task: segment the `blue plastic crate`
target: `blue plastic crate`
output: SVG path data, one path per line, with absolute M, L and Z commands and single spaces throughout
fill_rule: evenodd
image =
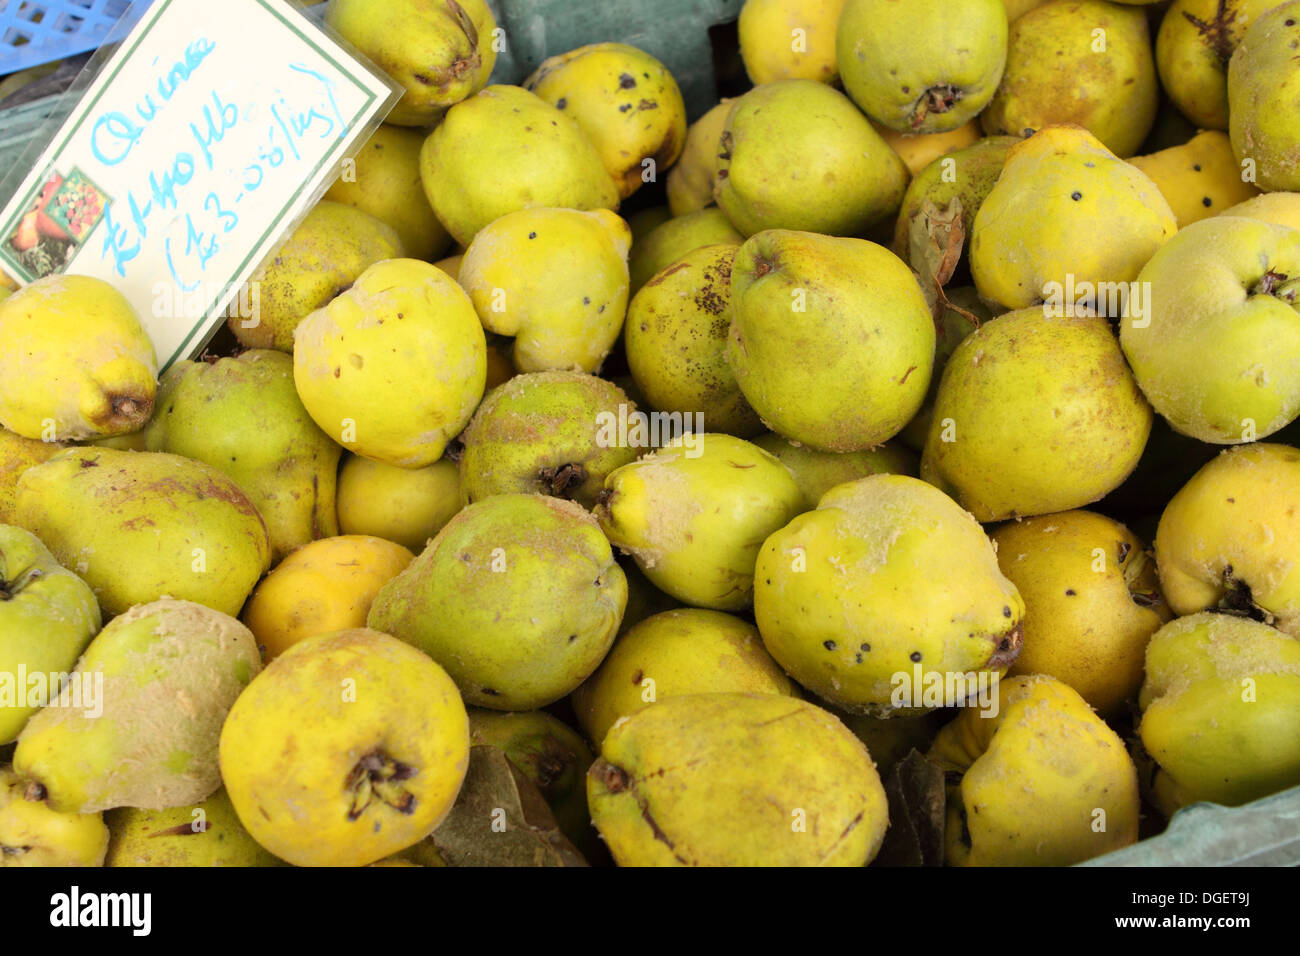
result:
M 135 23 L 148 7 L 150 0 L 137 0 L 133 8 L 130 0 L 0 0 L 0 74 L 10 73 L 98 48 L 121 17 L 131 8 L 129 23 Z

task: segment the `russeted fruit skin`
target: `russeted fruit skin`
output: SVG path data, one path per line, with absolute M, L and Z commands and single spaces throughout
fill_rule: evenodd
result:
M 626 605 L 627 582 L 594 518 L 577 504 L 541 495 L 496 494 L 459 512 L 407 569 L 383 587 L 371 607 L 367 624 L 420 648 L 446 668 L 468 703 L 496 710 L 531 710 L 550 704 L 571 692 L 597 667 L 613 642 Z
M 436 122 L 446 108 L 481 90 L 493 71 L 497 56 L 496 23 L 487 0 L 332 0 L 326 12 L 326 23 L 356 47 L 405 90 L 402 97 L 386 118 L 387 122 L 403 126 L 428 126 Z
M 1002 77 L 1007 55 L 1008 30 L 1007 15 L 1001 0 L 847 0 L 839 21 L 836 41 L 837 59 L 845 90 L 863 111 L 879 123 L 898 132 L 921 134 L 941 133 L 958 128 L 979 114 L 992 98 Z
M 0 867 L 49 867 L 62 866 L 97 867 L 103 865 L 109 840 L 109 831 L 100 813 L 79 814 L 56 812 L 43 801 L 26 799 L 28 783 L 7 766 L 0 766 Z
M 469 733 L 466 709 L 449 675 L 423 653 L 388 635 L 365 629 L 349 629 L 303 640 L 270 664 L 233 706 L 220 735 L 220 765 L 227 793 L 241 822 L 257 843 L 281 859 L 299 866 L 363 866 L 412 846 L 435 829 L 453 805 L 468 767 Z
M 778 663 L 802 686 L 844 709 L 883 716 L 897 711 L 918 713 L 923 705 L 919 699 L 894 704 L 895 675 L 962 674 L 984 671 L 1003 673 L 1019 651 L 1025 605 L 1014 585 L 1001 574 L 990 542 L 976 521 L 943 493 L 914 477 L 881 474 L 840 485 L 823 495 L 817 510 L 803 513 L 763 542 L 755 571 L 754 615 L 766 647 Z
M 523 86 L 574 119 L 597 150 L 606 169 L 624 199 L 638 190 L 644 183 L 657 181 L 659 172 L 668 170 L 682 153 L 687 133 L 686 110 L 680 89 L 668 69 L 651 54 L 625 43 L 604 42 L 587 45 L 544 60 Z
M 31 676 L 45 675 L 45 699 L 57 696 L 58 686 L 49 687 L 48 675 L 68 673 L 102 624 L 100 608 L 90 587 L 60 564 L 37 537 L 18 527 L 0 524 L 0 746 L 14 741 L 30 717 L 40 709 L 41 701 L 29 698 Z
M 543 711 L 512 713 L 475 709 L 469 711 L 471 745 L 495 745 L 536 785 L 550 807 L 566 836 L 580 848 L 590 845 L 595 837 L 587 807 L 585 776 L 594 759 L 591 749 L 581 735 L 557 718 Z
M 138 431 L 149 419 L 155 399 L 157 367 L 155 350 L 130 302 L 109 283 L 92 277 L 58 274 L 38 279 L 0 302 L 0 425 L 23 438 L 60 441 L 122 435 Z
M 819 451 L 792 442 L 775 433 L 764 433 L 750 441 L 779 459 L 791 472 L 802 493 L 805 511 L 814 510 L 823 495 L 835 486 L 880 473 L 899 474 L 917 477 L 918 463 L 916 455 L 901 446 L 883 445 L 865 451 L 840 453 Z
M 420 154 L 425 138 L 423 131 L 384 124 L 376 128 L 354 157 L 356 164 L 350 177 L 337 179 L 325 194 L 325 200 L 355 207 L 389 225 L 399 234 L 406 255 L 432 263 L 446 253 L 450 245 L 450 236 L 434 214 L 423 191 L 419 161 Z
M 464 446 L 459 463 L 461 504 L 470 504 L 501 493 L 549 494 L 574 500 L 585 507 L 593 507 L 609 473 L 637 459 L 638 449 L 618 443 L 617 428 L 605 428 L 606 423 L 617 425 L 621 415 L 636 416 L 636 406 L 617 385 L 595 376 L 568 370 L 520 374 L 488 393 L 460 438 Z
M 260 846 L 241 824 L 225 790 L 221 789 L 201 803 L 158 811 L 133 808 L 116 808 L 105 815 L 110 834 L 104 865 L 108 867 L 145 867 L 282 866 L 286 864 Z
M 1300 416 L 1300 232 L 1278 225 L 1239 217 L 1215 216 L 1184 228 L 1146 264 L 1137 278 L 1147 297 L 1144 313 L 1129 307 L 1120 324 L 1120 343 L 1137 380 L 1149 401 L 1176 431 L 1205 442 L 1231 444 L 1266 437 Z
M 919 282 L 905 263 L 884 247 L 861 239 L 845 239 L 775 229 L 751 237 L 737 252 L 732 269 L 733 316 L 726 357 L 744 396 L 769 428 L 792 440 L 822 451 L 845 452 L 869 449 L 895 436 L 919 410 L 928 389 L 935 350 L 935 326 Z
M 37 713 L 24 728 L 14 754 L 14 770 L 42 787 L 51 808 L 63 812 L 88 813 L 120 806 L 160 809 L 202 802 L 220 786 L 217 753 L 218 736 L 231 705 L 261 669 L 261 659 L 253 635 L 235 619 L 194 603 L 167 598 L 131 609 L 113 619 L 92 642 L 57 702 Z M 88 707 L 85 687 L 93 682 L 98 700 Z M 81 686 L 81 701 L 71 695 Z
M 959 866 L 1068 866 L 1129 845 L 1138 839 L 1139 793 L 1137 771 L 1122 741 L 1073 689 L 1051 677 L 1039 675 L 1006 679 L 998 684 L 998 713 L 991 718 L 978 709 L 966 709 L 939 732 L 929 756 L 947 771 L 960 772 L 960 783 L 949 786 L 946 834 L 947 864 Z
M 164 453 L 119 451 L 107 448 L 74 448 L 24 473 L 18 488 L 18 524 L 40 537 L 63 566 L 73 570 L 92 588 L 106 617 L 166 596 L 201 604 L 231 616 L 236 615 L 257 581 L 270 566 L 271 549 L 266 527 L 255 506 L 231 479 L 202 462 Z
M 1243 180 L 1241 168 L 1237 165 L 1228 135 L 1218 130 L 1204 130 L 1185 143 L 1143 156 L 1135 156 L 1128 162 L 1142 171 L 1156 184 L 1169 203 L 1180 229 L 1192 223 L 1218 214 L 1259 194 L 1255 186 Z
M 745 239 L 732 225 L 723 211 L 712 205 L 680 215 L 661 224 L 634 242 L 629 259 L 631 290 L 633 296 L 654 276 L 683 258 L 694 250 L 710 245 L 720 244 L 739 245 Z
M 802 510 L 802 495 L 789 470 L 772 455 L 743 440 L 716 432 L 676 438 L 654 453 L 610 473 L 595 514 L 611 543 L 630 555 L 653 585 L 684 603 L 717 610 L 742 610 L 752 603 L 754 564 L 762 540 Z
M 312 421 L 294 389 L 292 357 L 274 350 L 249 350 L 232 359 L 175 363 L 164 376 L 159 390 L 158 410 L 146 429 L 146 448 L 203 461 L 232 479 L 253 503 L 266 524 L 275 561 L 312 540 L 338 535 L 335 495 L 341 448 Z
M 732 268 L 738 245 L 708 245 L 692 251 L 648 281 L 632 300 L 624 333 L 624 344 L 630 372 L 652 409 L 688 416 L 701 414 L 709 429 L 748 438 L 763 430 L 761 421 L 744 397 L 724 356 L 732 317 Z
M 452 108 L 422 146 L 421 173 L 426 196 L 442 224 L 459 244 L 468 245 L 479 230 L 506 213 L 535 206 L 584 210 L 619 208 L 619 194 L 596 149 L 573 119 L 532 93 L 517 86 L 492 85 Z
M 1137 278 L 1143 266 L 1177 230 L 1176 217 L 1156 184 L 1140 170 L 1120 160 L 1087 131 L 1074 127 L 1052 125 L 1011 148 L 1000 176 L 975 215 L 970 248 L 971 271 L 982 298 L 1014 310 L 1059 297 L 1052 285 L 1075 289 L 1086 283 L 1127 283 Z M 1106 243 L 1086 242 L 1083 237 L 1105 233 Z M 1117 221 L 1125 224 L 1121 230 L 1113 227 Z
M 1202 130 L 1227 130 L 1229 125 L 1228 68 L 1232 54 L 1248 28 L 1260 14 L 1278 5 L 1278 0 L 1175 0 L 1162 17 L 1155 45 L 1156 62 L 1162 87 L 1178 110 Z
M 1017 19 L 1010 27 L 1006 67 L 1000 87 L 980 117 L 985 133 L 1019 135 L 1055 124 L 1076 124 L 1089 130 L 1107 149 L 1123 159 L 1137 152 L 1155 120 L 1159 99 L 1159 86 L 1145 12 L 1102 0 L 1068 0 L 1040 5 Z
M 632 238 L 627 223 L 609 210 L 580 211 L 565 209 L 529 208 L 506 214 L 479 231 L 463 256 L 458 278 L 486 331 L 513 338 L 513 364 L 522 373 L 566 368 L 596 373 L 621 331 L 629 297 L 628 254 Z
M 486 342 L 483 329 L 466 293 L 440 269 L 412 258 L 381 261 L 365 271 L 350 289 L 304 319 L 295 331 L 294 379 L 302 404 L 324 432 L 355 453 L 400 467 L 422 468 L 440 459 L 447 445 L 465 426 L 483 394 L 486 378 Z
M 1172 616 L 1160 592 L 1155 565 L 1131 531 L 1112 519 L 1086 511 L 1068 511 L 1005 524 L 991 535 L 1003 574 L 1016 585 L 1026 604 L 1023 647 L 1008 676 L 1043 674 L 1057 678 L 1074 689 L 1104 718 L 1116 714 L 1135 696 L 1142 683 L 1144 651 L 1149 638 Z
M 1138 733 L 1145 749 L 1158 765 L 1151 787 L 1153 801 L 1166 816 L 1191 803 L 1205 801 L 1236 806 L 1300 784 L 1300 641 L 1257 621 L 1233 615 L 1203 612 L 1173 620 L 1154 635 L 1146 650 L 1146 678 L 1139 700 L 1142 710 Z
M 323 199 L 311 210 L 269 261 L 264 263 L 249 281 L 257 291 L 255 315 L 232 314 L 226 323 L 243 347 L 293 352 L 295 327 L 310 313 L 325 306 L 352 285 L 367 268 L 380 261 L 409 254 L 396 229 L 359 208 Z
M 1300 499 L 1300 450 L 1282 444 L 1255 443 L 1225 451 L 1207 464 L 1170 500 L 1161 516 L 1155 543 L 1160 580 L 1171 609 L 1180 616 L 1217 608 L 1258 615 L 1290 635 L 1300 635 L 1300 519 L 1296 506 Z
M 1300 0 L 1292 0 L 1259 15 L 1246 32 L 1232 56 L 1228 71 L 1229 129 L 1234 152 L 1239 163 L 1253 162 L 1258 185 L 1267 192 L 1300 190 L 1300 76 L 1295 67 L 1296 50 L 1300 48 Z
M 846 0 L 745 0 L 737 22 L 739 48 L 748 75 L 755 85 L 793 78 L 812 80 L 833 85 L 839 78 L 836 45 L 836 30 Z
M 673 217 L 679 217 L 706 207 L 714 203 L 715 167 L 719 143 L 732 102 L 730 98 L 724 98 L 688 127 L 683 153 L 669 172 L 666 188 L 669 209 Z
M 797 688 L 765 651 L 758 630 L 745 620 L 723 612 L 692 608 L 665 611 L 645 619 L 621 635 L 600 667 L 572 696 L 575 713 L 591 740 L 601 742 L 613 724 L 665 698 L 687 694 L 727 692 L 800 696 Z
M 749 236 L 766 229 L 804 230 L 831 235 L 855 236 L 896 212 L 907 184 L 908 172 L 903 160 L 891 149 L 847 97 L 823 83 L 795 79 L 763 84 L 734 101 L 719 142 L 714 191 L 715 200 L 742 235 Z
M 889 821 L 884 789 L 866 748 L 837 718 L 810 703 L 777 695 L 718 693 L 670 697 L 616 725 L 603 740 L 601 755 L 588 774 L 588 795 L 593 821 L 620 866 L 863 866 L 876 856 Z
M 987 522 L 1074 509 L 1096 501 L 1121 485 L 1139 462 L 1152 426 L 1152 411 L 1135 382 L 1107 320 L 1096 316 L 1046 317 L 1041 306 L 1011 312 L 986 322 L 960 342 L 944 370 L 921 463 L 921 477 L 948 492 L 980 521 Z

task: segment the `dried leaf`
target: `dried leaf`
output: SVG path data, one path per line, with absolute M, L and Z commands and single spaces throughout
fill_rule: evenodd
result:
M 890 811 L 890 825 L 881 849 L 872 865 L 887 866 L 943 866 L 945 851 L 946 788 L 944 771 L 913 748 L 906 758 L 894 765 L 883 780 Z

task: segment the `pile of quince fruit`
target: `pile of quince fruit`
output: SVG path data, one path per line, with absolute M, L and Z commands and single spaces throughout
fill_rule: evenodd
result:
M 985 865 L 1070 865 L 1134 843 L 1189 803 L 1243 804 L 1300 784 L 1300 163 L 1300 0 L 747 0 L 737 29 L 749 87 L 688 123 L 680 88 L 660 61 L 630 44 L 603 42 L 548 59 L 520 86 L 488 85 L 502 37 L 484 0 L 333 0 L 326 21 L 406 90 L 385 124 L 252 282 L 256 313 L 231 317 L 224 352 L 160 369 L 142 320 L 122 294 L 99 279 L 54 274 L 9 294 L 0 313 L 0 864 L 41 865 L 582 865 L 864 865 L 873 860 Z

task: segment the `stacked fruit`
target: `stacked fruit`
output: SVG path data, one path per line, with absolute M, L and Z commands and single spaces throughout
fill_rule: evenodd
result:
M 1300 467 L 1291 429 L 1300 412 L 1300 4 L 1189 0 L 1166 5 L 1096 0 L 748 0 L 738 29 L 753 88 L 687 124 L 680 90 L 662 63 L 631 45 L 601 42 L 549 59 L 521 86 L 488 86 L 501 36 L 484 1 L 332 0 L 328 22 L 406 88 L 401 102 L 336 185 L 252 280 L 254 312 L 230 318 L 236 354 L 158 370 L 152 344 L 128 301 L 103 281 L 66 275 L 39 280 L 0 304 L 0 736 L 13 766 L 0 771 L 0 843 L 5 863 L 404 865 L 615 862 L 626 865 L 1072 864 L 1133 843 L 1190 802 L 1241 804 L 1300 783 Z

